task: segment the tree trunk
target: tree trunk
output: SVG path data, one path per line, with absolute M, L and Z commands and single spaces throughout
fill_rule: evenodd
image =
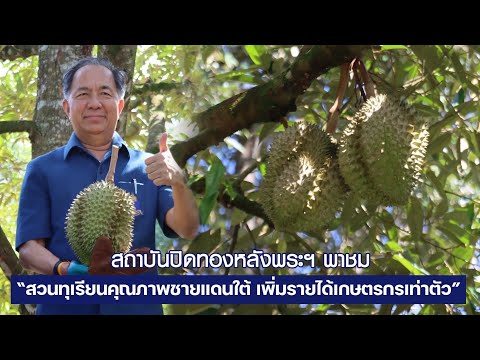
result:
M 74 62 L 85 56 L 91 55 L 93 47 L 88 45 L 76 46 L 54 46 L 38 45 L 39 59 L 37 97 L 33 128 L 26 127 L 27 121 L 14 122 L 18 125 L 15 129 L 10 128 L 9 131 L 19 131 L 30 130 L 32 142 L 32 159 L 64 144 L 68 139 L 72 131 L 70 124 L 63 111 L 62 104 L 63 95 L 61 85 L 63 74 Z M 9 279 L 11 275 L 17 275 L 22 272 L 22 268 L 16 255 L 0 226 L 0 267 Z
M 72 65 L 81 58 L 92 54 L 93 46 L 89 45 L 57 45 L 53 46 L 45 45 L 38 46 L 39 63 L 37 84 L 37 95 L 35 111 L 30 136 L 32 143 L 32 159 L 65 144 L 73 131 L 71 125 L 63 110 L 62 103 L 63 98 L 62 87 L 62 80 L 64 72 Z M 2 230 L 0 236 L 0 265 L 9 279 L 11 275 L 17 275 L 23 273 L 23 268 Z M 32 313 L 33 307 L 29 305 L 23 305 L 19 308 L 22 314 Z
M 116 129 L 123 138 L 126 133 L 126 129 L 128 124 L 129 114 L 129 105 L 131 94 L 135 65 L 137 46 L 135 45 L 100 45 L 98 52 L 98 56 L 108 58 L 114 66 L 123 70 L 127 73 L 127 80 L 125 96 L 125 104 L 124 109 L 121 115 Z
M 3 230 L 0 225 L 0 267 L 4 272 L 8 279 L 10 279 L 12 275 L 18 275 L 22 273 L 23 269 L 19 262 L 18 258 L 10 244 Z
M 65 144 L 68 140 L 72 132 L 72 128 L 70 122 L 63 111 L 62 102 L 63 98 L 62 89 L 62 80 L 64 72 L 72 65 L 81 58 L 92 54 L 93 46 L 89 45 L 40 45 L 38 49 L 39 55 L 39 61 L 37 93 L 37 98 L 34 119 L 34 126 L 31 134 L 32 146 L 32 159 Z

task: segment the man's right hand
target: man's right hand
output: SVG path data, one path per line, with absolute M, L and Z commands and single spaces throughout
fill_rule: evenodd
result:
M 105 236 L 102 236 L 97 239 L 93 249 L 89 267 L 87 272 L 92 275 L 133 275 L 145 272 L 152 269 L 145 267 L 114 268 L 111 264 L 112 256 L 114 252 L 111 239 Z M 141 253 L 147 253 L 150 261 L 152 260 L 149 248 L 143 247 L 129 252 L 130 254 Z

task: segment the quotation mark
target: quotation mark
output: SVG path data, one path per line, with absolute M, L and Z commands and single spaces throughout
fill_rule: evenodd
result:
M 20 287 L 25 287 L 25 283 L 23 282 L 17 282 L 17 286 Z

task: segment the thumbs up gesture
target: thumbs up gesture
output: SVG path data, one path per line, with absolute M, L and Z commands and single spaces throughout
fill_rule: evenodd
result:
M 183 171 L 175 161 L 167 145 L 167 133 L 163 133 L 160 138 L 159 143 L 159 152 L 145 160 L 146 168 L 146 172 L 149 179 L 153 181 L 155 185 L 159 186 L 164 185 L 172 186 L 173 187 L 179 185 L 186 185 L 186 180 Z
M 162 133 L 162 134 L 159 140 L 159 150 L 161 153 L 169 151 L 167 143 L 168 136 L 167 133 Z

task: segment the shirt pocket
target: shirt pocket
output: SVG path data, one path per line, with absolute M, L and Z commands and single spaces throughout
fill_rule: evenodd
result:
M 116 183 L 117 186 L 122 189 L 133 195 L 135 200 L 136 216 L 141 216 L 143 214 L 142 204 L 144 200 L 144 194 L 145 190 L 143 189 L 145 185 L 144 182 L 135 178 L 120 178 Z

